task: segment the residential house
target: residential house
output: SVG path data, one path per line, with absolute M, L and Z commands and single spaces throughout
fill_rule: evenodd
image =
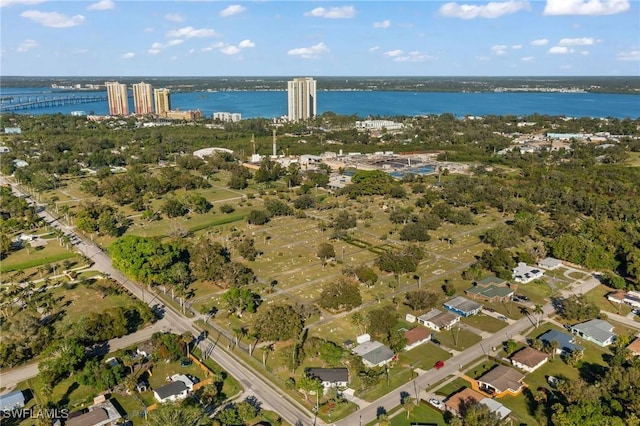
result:
M 349 377 L 348 368 L 307 368 L 306 373 L 308 376 L 315 377 L 322 381 L 323 388 L 326 390 L 332 387 L 345 388 L 348 386 Z
M 444 307 L 448 310 L 457 314 L 463 317 L 468 317 L 472 315 L 477 314 L 482 308 L 482 304 L 470 300 L 460 296 L 458 296 L 444 303 Z
M 536 370 L 548 361 L 549 355 L 543 352 L 530 347 L 526 347 L 512 355 L 511 358 L 512 365 L 530 373 Z
M 633 356 L 640 356 L 640 337 L 638 337 L 631 343 L 627 346 L 627 348 Z
M 514 290 L 508 287 L 500 287 L 492 285 L 485 287 L 477 285 L 465 290 L 465 294 L 471 298 L 476 300 L 480 300 L 490 302 L 507 301 L 511 299 L 514 294 Z
M 449 397 L 444 403 L 446 410 L 456 415 L 461 416 L 465 408 L 471 405 L 478 403 L 486 397 L 478 392 L 470 388 L 464 388 L 463 390 Z
M 184 375 L 174 374 L 176 375 L 171 376 L 171 382 L 155 390 L 154 393 L 155 398 L 161 403 L 168 402 L 168 401 L 175 402 L 183 399 L 187 397 L 188 393 L 192 391 L 194 383 L 191 379 Z
M 24 408 L 25 404 L 25 397 L 22 391 L 18 390 L 6 394 L 0 395 L 0 412 L 7 411 Z
M 551 257 L 546 257 L 538 262 L 537 265 L 540 269 L 541 268 L 548 270 L 554 270 L 562 266 L 563 265 L 562 261 Z
M 477 280 L 475 284 L 478 286 L 484 287 L 486 288 L 490 286 L 504 287 L 508 286 L 508 282 L 505 280 L 495 276 L 490 276 Z
M 539 269 L 530 266 L 523 262 L 520 262 L 513 270 L 512 274 L 514 281 L 525 284 L 540 278 L 545 274 Z
M 545 346 L 551 346 L 554 341 L 558 342 L 556 353 L 563 356 L 568 355 L 572 352 L 576 351 L 583 352 L 584 348 L 574 343 L 574 337 L 566 333 L 555 330 L 550 330 L 545 333 L 539 337 L 539 338 Z
M 614 327 L 607 322 L 599 319 L 594 319 L 572 326 L 570 330 L 573 334 L 578 336 L 584 339 L 595 343 L 603 347 L 610 345 L 614 342 L 617 336 L 613 331 Z
M 501 365 L 498 366 L 486 373 L 477 380 L 479 388 L 484 391 L 493 395 L 498 398 L 507 395 L 515 396 L 521 393 L 523 389 L 526 385 L 523 381 L 525 375 L 512 368 Z
M 418 323 L 426 327 L 436 331 L 447 330 L 451 329 L 451 327 L 460 321 L 461 317 L 458 315 L 451 312 L 443 312 L 437 309 L 433 309 L 427 313 L 420 315 L 417 319 Z
M 416 327 L 412 329 L 407 331 L 406 331 L 404 335 L 407 340 L 407 343 L 404 350 L 409 350 L 414 348 L 430 340 L 431 338 L 431 332 L 423 327 Z
M 395 353 L 391 349 L 380 342 L 374 341 L 366 341 L 361 343 L 352 350 L 354 354 L 361 356 L 364 364 L 368 367 L 376 367 L 385 365 L 395 359 Z
M 489 408 L 490 412 L 495 413 L 502 421 L 511 414 L 511 410 L 506 407 L 495 400 L 490 398 L 484 398 L 479 402 Z
M 623 291 L 615 291 L 607 294 L 607 299 L 612 302 L 620 304 L 624 303 L 634 308 L 640 308 L 640 292 L 632 291 L 627 292 Z
M 95 404 L 88 408 L 88 411 L 81 414 L 71 415 L 65 422 L 65 426 L 99 426 L 116 425 L 123 418 L 112 402 L 108 400 L 101 401 L 103 402 Z
M 487 398 L 482 394 L 470 388 L 464 388 L 464 389 L 448 398 L 444 403 L 446 410 L 458 416 L 462 416 L 466 409 L 470 406 L 477 404 L 482 404 L 487 406 L 491 412 L 495 413 L 502 419 L 503 419 L 510 415 L 511 411 L 496 401 L 490 398 Z

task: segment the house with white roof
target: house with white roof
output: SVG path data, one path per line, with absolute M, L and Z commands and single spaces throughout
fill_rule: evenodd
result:
M 536 267 L 532 267 L 521 261 L 513 270 L 512 274 L 514 281 L 525 284 L 540 278 L 544 275 L 543 271 Z
M 430 311 L 417 317 L 418 323 L 426 327 L 436 331 L 447 330 L 451 329 L 451 327 L 460 321 L 461 317 L 455 313 L 449 312 L 444 312 L 437 309 L 434 309 Z
M 603 347 L 610 345 L 616 340 L 617 335 L 613 332 L 614 328 L 612 325 L 605 321 L 598 319 L 594 319 L 589 321 L 588 321 L 572 326 L 570 330 L 573 334 L 578 336 L 584 339 L 595 343 Z

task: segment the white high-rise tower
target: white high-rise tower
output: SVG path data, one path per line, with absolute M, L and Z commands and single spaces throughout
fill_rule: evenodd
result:
M 296 78 L 288 82 L 288 119 L 294 122 L 302 120 L 307 120 L 315 117 L 317 113 L 316 90 L 316 81 L 309 77 L 303 78 Z

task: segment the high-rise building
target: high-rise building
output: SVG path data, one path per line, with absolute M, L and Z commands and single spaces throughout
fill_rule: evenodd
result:
M 294 80 L 288 82 L 288 119 L 293 122 L 301 120 L 306 120 L 316 116 L 316 81 L 309 77 L 303 78 L 294 78 Z
M 109 111 L 109 115 L 129 115 L 128 100 L 128 96 L 126 84 L 121 84 L 117 82 L 105 82 L 105 86 L 107 91 Z
M 137 84 L 133 84 L 133 88 L 134 110 L 135 114 L 153 114 L 152 85 L 150 84 L 142 82 Z
M 161 88 L 159 89 L 154 89 L 155 114 L 162 117 L 166 116 L 171 109 L 170 96 L 170 90 L 165 88 Z

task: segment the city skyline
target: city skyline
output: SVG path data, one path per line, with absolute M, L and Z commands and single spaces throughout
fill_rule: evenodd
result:
M 640 2 L 636 0 L 516 0 L 443 2 L 439 1 L 311 2 L 118 1 L 110 0 L 69 2 L 40 0 L 0 0 L 1 75 L 48 76 L 80 76 L 99 75 L 122 76 L 271 76 L 294 75 L 327 76 L 521 76 L 640 75 Z

